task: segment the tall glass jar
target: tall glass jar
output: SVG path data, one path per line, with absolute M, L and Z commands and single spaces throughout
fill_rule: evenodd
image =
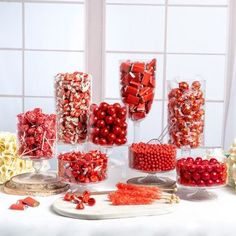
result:
M 167 81 L 168 89 L 168 123 L 169 139 L 169 143 L 175 145 L 183 150 L 190 150 L 204 145 L 204 136 L 205 104 L 205 80 L 175 80 L 173 81 Z
M 91 75 L 81 72 L 76 72 L 72 73 L 61 73 L 56 76 L 55 83 L 55 92 L 56 106 L 57 120 L 57 124 L 58 144 L 71 144 L 73 145 L 82 143 L 86 141 L 87 135 L 87 127 L 88 113 L 91 100 L 91 82 L 92 78 Z

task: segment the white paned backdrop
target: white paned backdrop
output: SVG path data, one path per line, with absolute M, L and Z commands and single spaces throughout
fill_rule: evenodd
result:
M 151 112 L 145 120 L 141 123 L 142 139 L 146 141 L 159 135 L 166 124 L 166 81 L 178 77 L 191 78 L 197 74 L 202 76 L 206 81 L 206 115 L 205 148 L 218 147 L 222 146 L 224 135 L 224 112 L 225 98 L 228 21 L 228 10 L 229 6 L 227 0 L 89 0 L 82 1 L 72 0 L 37 0 L 13 1 L 0 1 L 0 107 L 3 108 L 0 113 L 0 130 L 15 132 L 16 128 L 16 114 L 37 107 L 42 107 L 45 112 L 54 112 L 53 85 L 54 75 L 59 72 L 74 71 L 102 71 L 101 75 L 93 74 L 96 85 L 92 92 L 99 94 L 100 100 L 119 101 L 119 61 L 125 59 L 147 59 L 155 57 L 158 65 L 157 72 L 157 85 L 155 99 Z M 91 11 L 96 11 L 96 15 L 103 20 L 92 19 L 93 23 L 88 21 Z M 101 3 L 103 7 L 95 10 L 95 1 Z M 98 49 L 94 54 L 88 51 L 91 46 Z M 132 138 L 132 125 L 129 129 L 129 142 Z M 97 58 L 103 63 L 89 63 Z M 89 28 L 94 26 L 96 31 Z M 102 68 L 96 68 L 101 64 Z

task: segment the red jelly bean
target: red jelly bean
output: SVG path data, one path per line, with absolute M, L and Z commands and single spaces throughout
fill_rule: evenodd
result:
M 18 121 L 17 127 L 18 129 L 18 135 L 19 147 L 18 152 L 21 157 L 27 157 L 31 159 L 39 159 L 43 158 L 45 159 L 49 159 L 53 157 L 55 153 L 56 133 L 56 115 L 52 114 L 44 114 L 40 108 L 35 108 L 34 110 L 23 113 L 17 115 Z
M 176 149 L 174 145 L 164 144 L 150 144 L 144 143 L 140 142 L 142 143 L 133 143 L 129 148 L 129 166 L 134 169 L 139 170 L 146 172 L 150 172 L 167 171 L 172 170 L 175 168 L 176 160 Z
M 91 126 L 89 134 L 89 140 L 94 143 L 103 146 L 122 145 L 127 142 L 126 136 L 127 138 L 127 124 L 126 120 L 127 112 L 126 108 L 121 106 L 119 103 L 111 104 L 110 105 L 104 102 L 99 105 L 92 104 L 92 109 L 90 109 L 91 113 L 90 116 L 90 120 L 94 119 L 95 116 L 100 114 L 100 119 L 95 122 L 90 122 Z M 101 116 L 102 113 L 102 118 Z
M 147 63 L 141 62 L 132 62 L 128 61 L 121 63 L 120 68 L 120 76 L 121 92 L 121 96 L 123 101 L 128 107 L 128 111 L 129 117 L 133 120 L 139 120 L 144 118 L 149 112 L 154 98 L 155 82 L 156 59 L 151 60 L 153 61 Z
M 70 144 L 80 143 L 85 141 L 87 134 L 87 120 L 91 97 L 91 75 L 81 72 L 75 72 L 73 73 L 57 74 L 55 83 L 56 101 L 56 109 L 58 125 L 58 141 L 63 143 Z
M 107 176 L 107 165 L 108 159 L 106 154 L 100 152 L 100 151 L 95 150 L 87 153 L 79 152 L 70 152 L 64 153 L 59 155 L 58 159 L 58 174 L 62 181 L 74 183 L 84 183 L 97 182 L 105 180 Z M 71 196 L 69 193 L 64 196 L 65 200 L 70 201 Z
M 177 161 L 177 168 L 178 182 L 183 185 L 192 186 L 197 186 L 202 187 L 209 186 L 222 185 L 226 183 L 227 175 L 227 167 L 225 163 L 221 163 L 215 159 L 208 160 L 204 160 L 200 157 L 198 157 L 194 160 L 191 159 L 193 158 L 182 158 Z M 194 171 L 190 171 L 193 170 L 194 168 Z

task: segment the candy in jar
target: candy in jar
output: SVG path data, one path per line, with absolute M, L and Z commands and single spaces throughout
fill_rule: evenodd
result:
M 153 59 L 149 62 L 144 62 L 136 61 L 132 62 L 129 60 L 122 62 L 120 66 L 120 73 L 121 95 L 123 103 L 128 106 L 128 113 L 130 118 L 135 121 L 140 120 L 146 117 L 150 110 L 153 102 L 155 89 L 155 77 L 156 63 L 156 59 Z
M 92 150 L 86 153 L 85 152 L 73 151 L 65 153 L 61 153 L 58 158 L 58 174 L 62 181 L 73 183 L 84 183 L 99 182 L 105 180 L 107 176 L 107 165 L 108 159 L 107 155 L 97 150 Z
M 204 96 L 204 81 L 183 82 L 176 83 L 175 81 L 168 81 L 169 88 L 168 99 L 168 123 L 169 139 L 169 143 L 176 145 L 179 148 L 196 148 L 203 144 L 204 120 L 204 113 L 205 115 L 204 105 L 205 101 Z
M 127 114 L 127 110 L 125 106 L 121 106 L 119 103 L 109 104 L 103 101 L 100 105 L 92 104 L 90 108 L 89 125 L 90 123 L 89 140 L 95 144 L 104 146 L 121 145 L 125 144 L 127 141 L 127 120 L 126 122 Z
M 32 162 L 28 160 L 23 160 L 19 158 L 17 151 L 17 144 L 16 135 L 12 133 L 6 132 L 0 132 L 0 184 L 4 183 L 12 177 L 19 174 L 32 171 Z
M 75 72 L 73 73 L 58 74 L 56 77 L 55 86 L 56 107 L 58 130 L 58 142 L 66 144 L 75 144 L 85 142 L 87 137 L 87 126 L 88 112 L 90 104 L 91 98 L 91 75 L 81 72 Z
M 17 115 L 18 121 L 17 125 L 18 133 L 17 132 L 18 138 L 18 142 L 19 148 L 18 152 L 20 157 L 25 158 L 29 158 L 33 160 L 40 159 L 48 159 L 53 158 L 55 153 L 56 133 L 56 114 L 44 114 L 40 108 L 35 108 L 34 110 L 25 112 Z

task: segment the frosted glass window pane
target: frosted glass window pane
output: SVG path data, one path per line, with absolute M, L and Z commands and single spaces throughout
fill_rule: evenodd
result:
M 25 95 L 51 96 L 55 95 L 54 94 L 54 76 L 58 73 L 62 72 L 66 72 L 83 71 L 84 66 L 83 63 L 83 53 L 71 52 L 66 53 L 62 52 L 25 52 Z
M 121 3 L 130 4 L 165 4 L 165 0 L 108 0 L 105 2 L 110 3 L 119 3 L 123 4 Z
M 0 51 L 0 85 L 1 83 L 0 90 L 0 94 L 5 95 L 21 95 L 22 93 L 22 52 L 20 51 Z
M 129 59 L 132 60 L 148 60 L 154 58 L 158 59 L 157 60 L 157 68 L 156 79 L 157 79 L 155 95 L 156 98 L 162 98 L 163 74 L 163 56 L 161 55 L 145 54 L 127 54 L 107 53 L 106 56 L 106 74 L 104 86 L 105 86 L 105 97 L 108 98 L 120 98 L 120 92 L 119 94 L 120 89 L 119 78 L 120 80 L 119 73 L 119 69 L 120 61 Z
M 223 120 L 224 110 L 223 103 L 206 103 L 206 108 L 205 127 L 205 146 L 221 146 L 222 133 L 223 129 Z
M 16 132 L 16 115 L 22 112 L 22 99 L 20 98 L 14 98 L 4 97 L 0 97 L 0 106 L 3 111 L 4 109 L 4 112 L 0 112 L 0 129 L 1 131 Z
M 109 50 L 142 51 L 163 51 L 164 45 L 164 15 L 165 11 L 164 7 L 154 6 L 116 6 L 108 5 L 106 9 L 106 49 Z
M 193 5 L 191 4 L 196 5 L 224 5 L 228 4 L 228 0 L 169 0 L 168 3 L 171 4 L 184 4 Z
M 15 3 L 3 2 L 1 3 L 0 4 L 0 47 L 7 47 L 20 48 L 22 45 L 22 4 L 20 3 Z
M 184 78 L 194 79 L 194 76 L 198 74 L 202 76 L 202 78 L 206 80 L 206 98 L 212 100 L 224 100 L 224 90 L 225 68 L 225 56 L 209 56 L 203 55 L 205 56 L 193 55 L 167 55 L 167 80 L 171 80 L 178 76 Z
M 227 17 L 227 8 L 212 8 L 208 7 L 206 8 L 200 7 L 196 8 L 192 7 L 169 7 L 168 16 L 168 27 L 167 46 L 168 52 L 185 52 L 208 53 L 226 53 L 226 39 Z
M 80 50 L 84 49 L 84 6 L 79 4 L 59 4 L 25 3 L 25 16 L 26 48 L 47 49 L 63 49 Z
M 26 111 L 31 110 L 35 109 L 33 108 L 38 108 L 38 107 L 42 109 L 44 113 L 49 113 L 47 114 L 55 113 L 55 109 L 54 98 L 25 98 L 25 109 Z

